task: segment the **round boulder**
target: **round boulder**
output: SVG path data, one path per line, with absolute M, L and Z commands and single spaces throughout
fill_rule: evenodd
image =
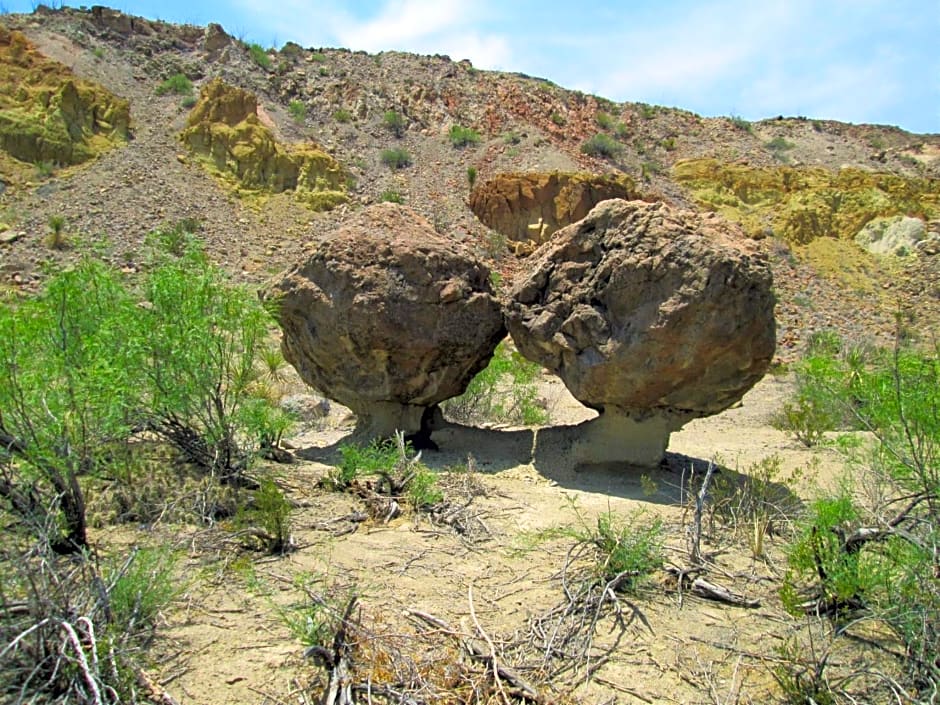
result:
M 714 215 L 674 209 L 662 203 L 611 200 L 600 203 L 582 220 L 562 230 L 538 252 L 530 273 L 514 285 L 507 315 L 508 328 L 521 353 L 559 375 L 575 398 L 602 414 L 582 430 L 582 462 L 627 461 L 653 465 L 663 457 L 670 433 L 691 418 L 717 413 L 735 403 L 765 374 L 775 349 L 774 299 L 770 269 L 741 229 Z
M 286 360 L 295 367 L 303 380 L 324 395 L 350 408 L 358 417 L 357 436 L 386 437 L 398 430 L 414 434 L 427 434 L 437 403 L 462 393 L 474 375 L 487 365 L 498 342 L 506 335 L 501 308 L 491 288 L 488 269 L 456 243 L 439 236 L 427 221 L 408 208 L 385 202 L 360 211 L 325 240 L 305 262 L 290 269 L 265 289 L 264 298 L 277 301 L 277 316 L 283 330 L 282 349 Z

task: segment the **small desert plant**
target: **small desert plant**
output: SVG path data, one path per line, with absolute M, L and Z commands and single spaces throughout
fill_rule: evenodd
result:
M 344 444 L 339 447 L 341 462 L 326 475 L 322 482 L 326 487 L 334 491 L 342 491 L 348 488 L 355 479 L 364 476 L 375 475 L 381 472 L 390 472 L 397 460 L 398 456 L 397 450 L 392 442 L 387 441 L 377 441 L 365 446 L 354 444 Z
M 256 525 L 260 530 L 260 536 L 268 552 L 273 554 L 284 553 L 292 548 L 290 515 L 293 507 L 276 482 L 268 478 L 260 480 L 259 487 L 255 491 L 249 508 L 241 513 L 241 523 Z
M 550 119 L 552 123 L 560 127 L 566 125 L 567 121 L 565 117 L 561 114 L 557 112 L 551 112 Z
M 306 104 L 302 101 L 298 100 L 291 100 L 288 106 L 288 112 L 291 118 L 295 121 L 302 124 L 306 120 L 307 112 Z
M 419 465 L 407 484 L 407 496 L 412 508 L 416 511 L 429 509 L 444 500 L 444 494 L 438 486 L 437 474 Z
M 404 133 L 405 125 L 405 118 L 399 113 L 393 110 L 387 110 L 383 115 L 382 123 L 385 128 L 397 137 L 401 137 Z
M 165 80 L 154 90 L 157 95 L 175 94 L 185 96 L 192 94 L 193 90 L 193 85 L 189 78 L 183 73 L 176 73 Z
M 444 403 L 443 409 L 450 418 L 462 422 L 479 422 L 483 421 L 529 425 L 539 425 L 547 423 L 549 419 L 548 412 L 539 404 L 537 382 L 541 372 L 540 366 L 524 358 L 505 343 L 500 343 L 487 367 L 474 377 L 463 394 Z
M 753 128 L 751 122 L 739 116 L 732 115 L 729 119 L 729 121 L 733 127 L 748 133 L 751 133 Z
M 582 144 L 581 149 L 582 152 L 591 156 L 615 157 L 622 151 L 622 147 L 615 139 L 608 135 L 603 133 L 598 133 Z
M 317 63 L 323 63 L 327 61 L 327 57 L 324 53 L 320 52 L 312 52 L 309 56 L 310 61 Z
M 381 154 L 381 160 L 383 164 L 394 170 L 402 169 L 411 165 L 412 159 L 408 151 L 402 148 L 384 149 Z
M 104 59 L 105 54 L 104 48 L 99 47 L 95 47 L 92 51 L 93 56 L 98 60 Z
M 176 563 L 176 557 L 166 548 L 140 548 L 134 550 L 129 558 L 109 576 L 105 576 L 105 582 L 110 585 L 108 593 L 112 625 L 121 632 L 129 633 L 154 626 L 161 610 L 165 607 L 182 591 L 173 576 Z
M 405 198 L 399 191 L 392 189 L 386 189 L 380 196 L 380 200 L 383 202 L 388 202 L 402 204 L 405 202 Z
M 252 43 L 248 47 L 249 55 L 256 65 L 264 69 L 269 69 L 273 63 L 267 51 L 260 44 Z
M 664 150 L 669 151 L 674 151 L 676 148 L 676 139 L 673 137 L 668 137 L 660 141 L 660 145 Z
M 181 108 L 186 109 L 190 109 L 195 106 L 198 101 L 195 96 L 185 96 L 180 102 Z
M 474 166 L 467 167 L 467 177 L 469 188 L 473 189 L 476 181 L 477 175 L 477 170 Z
M 452 125 L 449 131 L 449 138 L 453 146 L 458 148 L 479 143 L 480 139 L 480 134 L 471 128 L 458 125 Z
M 737 478 L 728 473 L 714 474 L 708 498 L 710 522 L 713 526 L 716 521 L 736 532 L 743 530 L 753 557 L 759 558 L 764 555 L 766 537 L 783 533 L 796 516 L 800 507 L 800 503 L 781 480 L 782 464 L 779 456 L 773 455 L 761 459 L 752 464 Z M 803 476 L 802 471 L 795 471 L 790 481 L 795 483 Z
M 333 114 L 333 118 L 336 122 L 343 123 L 348 123 L 352 121 L 353 116 L 350 110 L 344 108 L 336 109 Z
M 649 104 L 641 103 L 639 107 L 640 116 L 646 120 L 652 120 L 656 116 L 657 112 L 657 107 Z
M 64 232 L 65 222 L 64 217 L 59 215 L 53 215 L 48 219 L 49 233 L 47 237 L 47 245 L 53 249 L 60 250 L 67 248 L 68 243 Z
M 606 112 L 602 111 L 598 111 L 595 116 L 595 121 L 601 129 L 608 130 L 614 126 L 614 120 L 613 116 Z
M 640 512 L 625 519 L 609 511 L 597 517 L 595 530 L 588 537 L 597 551 L 597 569 L 602 580 L 609 582 L 623 575 L 623 580 L 618 585 L 625 590 L 633 590 L 663 564 L 663 527 L 661 519 L 652 519 Z

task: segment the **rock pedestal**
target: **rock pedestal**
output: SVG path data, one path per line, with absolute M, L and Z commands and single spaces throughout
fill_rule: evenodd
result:
M 537 254 L 530 273 L 514 285 L 507 315 L 508 328 L 520 352 L 560 376 L 575 398 L 601 413 L 601 418 L 578 428 L 584 461 L 591 462 L 591 447 L 599 463 L 622 453 L 620 460 L 650 465 L 662 458 L 670 433 L 692 418 L 718 413 L 736 402 L 764 375 L 776 347 L 771 271 L 741 230 L 716 216 L 673 209 L 661 203 L 611 200 L 600 203 L 582 220 L 560 231 Z

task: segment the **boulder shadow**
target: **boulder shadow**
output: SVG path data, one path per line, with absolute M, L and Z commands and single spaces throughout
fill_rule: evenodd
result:
M 661 461 L 653 466 L 632 464 L 627 462 L 577 463 L 571 460 L 568 445 L 576 441 L 575 426 L 552 427 L 537 429 L 490 429 L 450 423 L 434 432 L 433 439 L 440 449 L 422 451 L 422 462 L 434 471 L 465 469 L 471 461 L 475 471 L 491 475 L 526 465 L 559 488 L 668 506 L 682 506 L 694 502 L 693 495 L 698 492 L 710 461 L 668 450 Z M 357 441 L 352 432 L 326 446 L 312 446 L 294 452 L 302 459 L 333 465 L 341 462 L 340 447 Z M 784 482 L 767 482 L 761 493 L 778 505 L 796 511 L 803 503 Z M 747 490 L 750 477 L 746 474 L 719 464 L 714 483 L 721 482 L 723 495 Z M 552 443 L 539 443 L 547 435 L 552 439 Z

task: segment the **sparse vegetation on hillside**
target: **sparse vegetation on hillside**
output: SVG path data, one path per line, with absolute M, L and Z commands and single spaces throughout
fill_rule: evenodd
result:
M 620 154 L 623 150 L 623 146 L 610 136 L 604 133 L 599 133 L 590 138 L 582 144 L 581 151 L 592 156 L 601 156 L 611 158 Z
M 394 170 L 402 169 L 411 165 L 412 161 L 410 153 L 403 148 L 392 148 L 381 151 L 381 160 L 383 164 Z
M 453 125 L 450 129 L 448 135 L 453 146 L 458 148 L 473 144 L 477 144 L 480 140 L 480 134 L 471 128 L 458 125 Z
M 264 69 L 271 69 L 272 62 L 267 50 L 259 44 L 255 43 L 250 43 L 248 47 L 249 54 L 252 60 L 260 67 Z
M 388 110 L 383 114 L 382 123 L 385 128 L 397 137 L 401 137 L 404 133 L 405 127 L 406 125 L 404 116 L 393 110 Z
M 183 96 L 190 96 L 193 92 L 193 85 L 189 78 L 184 74 L 180 73 L 176 73 L 159 84 L 155 91 L 156 95 L 165 95 L 170 93 Z

